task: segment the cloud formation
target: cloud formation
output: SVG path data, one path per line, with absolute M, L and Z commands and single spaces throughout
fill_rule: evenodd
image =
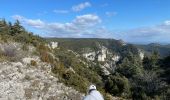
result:
M 39 19 L 29 19 L 19 15 L 16 15 L 12 16 L 14 19 L 19 20 L 22 24 L 30 26 L 37 29 L 42 30 L 47 33 L 47 36 L 62 37 L 82 37 L 86 36 L 91 37 L 98 36 L 94 31 L 98 30 L 98 28 L 99 24 L 103 21 L 99 18 L 99 16 L 92 14 L 85 14 L 87 15 L 75 16 L 77 17 L 70 22 L 68 23 L 59 23 L 55 22 L 51 23 L 47 23 Z
M 125 31 L 121 33 L 121 38 L 125 38 L 123 39 L 129 42 L 144 43 L 158 42 L 165 43 L 169 43 L 170 41 L 170 21 L 166 21 L 161 24 L 148 27 L 144 27 L 132 29 Z
M 170 20 L 168 20 L 163 23 L 166 25 L 170 25 Z
M 47 34 L 44 35 L 43 33 L 43 36 L 50 37 L 63 37 L 82 38 L 109 38 L 122 39 L 126 41 L 126 42 L 139 43 L 149 43 L 153 42 L 170 43 L 170 21 L 168 20 L 158 25 L 150 26 L 146 27 L 142 27 L 125 30 L 121 30 L 117 31 L 113 30 L 109 30 L 101 25 L 102 21 L 100 17 L 96 15 L 92 14 L 87 14 L 85 15 L 77 16 L 71 21 L 67 23 L 61 23 L 55 22 L 51 23 L 45 22 L 39 19 L 29 19 L 25 17 L 18 15 L 14 15 L 13 18 L 19 20 L 22 24 L 30 26 Z
M 18 15 L 15 15 L 11 17 L 15 19 L 15 20 L 19 20 L 20 21 L 24 24 L 26 24 L 33 27 L 38 28 L 43 28 L 45 25 L 45 23 L 39 19 L 31 20 L 33 19 L 28 19 L 22 16 Z
M 69 10 L 56 10 L 58 9 L 53 10 L 54 13 L 63 14 L 64 14 L 68 13 L 72 11 L 75 12 L 79 12 L 88 7 L 91 7 L 91 3 L 89 2 L 83 2 L 85 3 L 81 3 L 77 5 L 71 6 L 73 7 Z
M 65 14 L 70 12 L 67 10 L 55 10 L 53 11 L 54 13 Z
M 88 7 L 91 7 L 91 3 L 89 2 L 83 2 L 85 3 L 81 3 L 72 7 L 72 10 L 76 12 L 78 12 Z

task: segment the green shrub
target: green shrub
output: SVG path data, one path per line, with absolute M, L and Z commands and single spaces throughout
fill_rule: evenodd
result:
M 115 74 L 117 75 L 111 76 L 109 77 L 106 82 L 105 86 L 106 92 L 108 92 L 112 94 L 117 96 L 128 97 L 131 95 L 130 92 L 130 86 L 129 82 L 127 78 L 123 76 L 120 76 L 119 74 Z
M 64 80 L 65 84 L 70 85 L 68 86 L 73 86 L 74 88 L 81 92 L 86 93 L 87 88 L 90 83 L 84 78 L 80 76 L 75 73 L 72 72 L 72 71 L 68 71 L 62 74 L 64 75 L 62 76 Z

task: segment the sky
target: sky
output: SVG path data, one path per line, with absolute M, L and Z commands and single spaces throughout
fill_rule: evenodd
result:
M 4 18 L 8 21 L 15 22 L 15 20 L 19 20 L 24 27 L 28 30 L 43 37 L 79 38 L 106 38 L 121 39 L 126 42 L 143 44 L 156 42 L 157 43 L 170 43 L 170 0 L 0 0 L 0 18 Z

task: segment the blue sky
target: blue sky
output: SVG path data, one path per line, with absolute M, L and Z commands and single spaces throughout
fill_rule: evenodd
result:
M 17 19 L 20 20 L 21 24 L 26 27 L 26 29 L 40 35 L 44 37 L 62 37 L 83 38 L 110 38 L 121 39 L 127 42 L 140 43 L 149 43 L 153 42 L 166 43 L 170 43 L 170 0 L 0 0 L 0 17 L 13 22 Z

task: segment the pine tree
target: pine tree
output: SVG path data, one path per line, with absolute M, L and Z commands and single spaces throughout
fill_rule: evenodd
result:
M 12 30 L 11 35 L 13 36 L 19 34 L 21 34 L 22 31 L 24 31 L 26 30 L 22 27 L 24 26 L 21 26 L 19 21 L 17 19 L 16 21 L 12 27 Z
M 151 56 L 152 57 L 144 57 L 143 62 L 144 69 L 149 70 L 153 70 L 159 67 L 158 66 L 157 64 L 159 59 L 159 53 L 156 51 L 154 51 Z

